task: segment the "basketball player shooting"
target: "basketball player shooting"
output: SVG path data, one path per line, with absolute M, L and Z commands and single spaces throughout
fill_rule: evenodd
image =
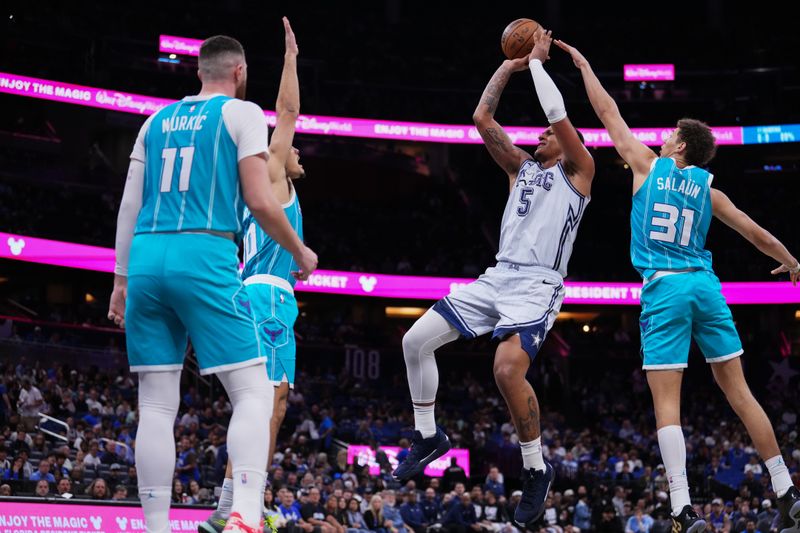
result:
M 659 156 L 633 136 L 614 101 L 602 86 L 585 57 L 574 48 L 558 40 L 557 45 L 570 54 L 576 67 L 580 69 L 592 107 L 608 131 L 616 149 L 633 171 L 633 196 L 631 218 L 631 259 L 644 281 L 641 297 L 641 353 L 654 403 L 659 446 L 669 482 L 674 532 L 693 533 L 702 531 L 706 524 L 691 507 L 686 470 L 686 449 L 681 426 L 680 397 L 683 369 L 687 367 L 690 341 L 693 337 L 701 349 L 729 403 L 744 424 L 759 454 L 767 466 L 778 503 L 780 519 L 777 529 L 780 533 L 797 533 L 800 520 L 800 492 L 793 485 L 769 419 L 750 391 L 744 377 L 740 357 L 744 350 L 712 266 L 711 255 L 704 247 L 712 215 L 741 234 L 759 250 L 779 263 L 771 274 L 789 273 L 794 285 L 800 276 L 800 265 L 781 242 L 735 206 L 725 194 L 711 187 L 713 176 L 704 168 L 716 154 L 715 140 L 709 127 L 698 120 L 682 119 L 662 146 Z
M 515 522 L 521 526 L 532 524 L 541 516 L 554 471 L 542 456 L 537 396 L 525 377 L 558 313 L 565 294 L 563 282 L 578 226 L 588 203 L 595 165 L 579 134 L 568 118 L 560 92 L 544 68 L 552 39 L 550 33 L 539 29 L 535 39 L 535 45 L 528 57 L 504 61 L 491 78 L 473 115 L 473 119 L 491 156 L 507 175 L 509 195 L 503 216 L 497 265 L 489 268 L 477 281 L 457 290 L 438 302 L 417 321 L 403 338 L 403 348 L 415 420 L 415 432 L 411 448 L 406 458 L 393 473 L 396 478 L 404 480 L 422 473 L 426 465 L 450 450 L 449 438 L 435 425 L 434 407 L 438 383 L 438 373 L 434 353 L 436 349 L 460 337 L 473 338 L 490 332 L 500 341 L 494 360 L 494 378 L 506 401 L 519 438 L 523 459 L 523 496 L 515 512 Z M 540 136 L 534 156 L 517 147 L 493 117 L 503 90 L 512 74 L 530 68 L 538 99 L 551 125 Z

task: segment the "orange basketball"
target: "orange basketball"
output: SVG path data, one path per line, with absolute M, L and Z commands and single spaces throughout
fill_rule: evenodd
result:
M 531 19 L 521 18 L 510 23 L 503 32 L 501 38 L 501 47 L 504 54 L 508 59 L 515 59 L 524 57 L 530 53 L 534 45 L 533 34 L 540 27 L 539 23 Z

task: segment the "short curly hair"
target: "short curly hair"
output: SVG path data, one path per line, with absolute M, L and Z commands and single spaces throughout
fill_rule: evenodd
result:
M 686 143 L 685 159 L 688 164 L 698 166 L 705 166 L 714 158 L 717 149 L 716 142 L 711 129 L 706 123 L 699 120 L 688 118 L 683 118 L 677 122 L 679 140 Z

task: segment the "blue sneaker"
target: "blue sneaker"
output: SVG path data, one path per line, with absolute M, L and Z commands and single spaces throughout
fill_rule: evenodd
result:
M 451 446 L 449 439 L 443 431 L 437 426 L 436 434 L 432 437 L 424 439 L 419 431 L 415 431 L 412 439 L 412 443 L 408 454 L 402 463 L 394 470 L 392 474 L 395 479 L 399 481 L 405 481 L 414 477 L 422 473 L 428 464 L 446 453 L 450 450 Z
M 545 471 L 530 469 L 523 469 L 521 478 L 523 483 L 522 496 L 520 501 L 514 514 L 514 520 L 519 527 L 526 527 L 532 525 L 543 515 L 545 508 L 545 502 L 549 492 L 551 484 L 554 479 L 554 468 L 545 460 Z

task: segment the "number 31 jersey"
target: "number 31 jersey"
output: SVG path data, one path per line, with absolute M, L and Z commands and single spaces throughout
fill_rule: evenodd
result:
M 526 266 L 537 266 L 554 270 L 564 278 L 567 274 L 567 267 L 580 221 L 590 200 L 577 191 L 559 163 L 547 169 L 541 167 L 537 161 L 530 159 L 522 163 L 508 199 L 502 220 L 499 251 L 496 260 Z
M 711 186 L 713 175 L 703 169 L 693 166 L 678 168 L 673 158 L 656 158 L 651 166 L 651 171 L 640 189 L 633 195 L 631 215 L 631 258 L 633 265 L 644 279 L 649 278 L 658 271 L 712 270 L 712 254 L 704 248 L 707 234 L 712 217 Z
M 241 233 L 244 204 L 239 181 L 238 162 L 245 157 L 268 152 L 268 126 L 262 110 L 255 104 L 221 95 L 187 97 L 160 110 L 144 123 L 130 158 L 144 162 L 145 166 L 142 205 L 137 221 L 135 233 L 211 231 Z

